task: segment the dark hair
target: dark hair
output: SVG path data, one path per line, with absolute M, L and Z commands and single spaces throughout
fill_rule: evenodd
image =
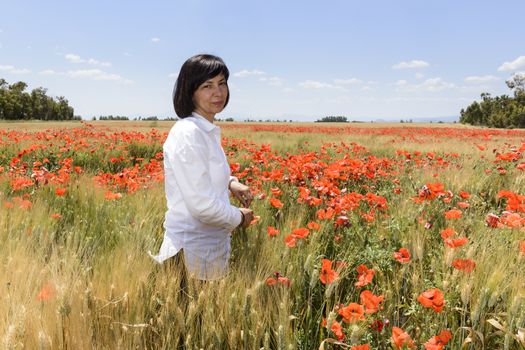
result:
M 208 54 L 199 54 L 188 59 L 182 66 L 174 87 L 173 100 L 174 107 L 176 114 L 181 118 L 189 117 L 195 108 L 193 101 L 193 96 L 198 87 L 207 80 L 215 77 L 222 73 L 227 81 L 229 77 L 229 71 L 224 62 L 220 57 Z M 229 90 L 225 105 L 225 107 L 228 103 L 229 99 Z

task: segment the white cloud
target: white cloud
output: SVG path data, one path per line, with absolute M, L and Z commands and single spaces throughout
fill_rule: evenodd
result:
M 131 57 L 133 55 L 129 54 L 131 53 L 125 52 L 122 54 L 127 57 Z
M 419 72 L 415 74 L 415 77 L 416 79 L 420 79 L 424 77 L 425 75 L 421 73 L 419 73 Z
M 493 81 L 497 81 L 501 79 L 497 77 L 492 75 L 486 75 L 484 76 L 469 76 L 464 79 L 466 81 L 464 82 L 480 84 L 481 83 L 487 83 Z
M 87 60 L 82 58 L 78 55 L 74 54 L 66 54 L 65 57 L 66 60 L 72 63 L 86 63 L 92 65 L 99 66 L 108 67 L 112 66 L 110 62 L 102 62 L 92 58 L 90 58 Z
M 151 38 L 151 42 L 157 43 L 160 42 L 160 38 L 156 37 L 152 37 L 154 38 Z
M 420 60 L 411 60 L 413 61 L 405 62 L 401 62 L 396 64 L 391 67 L 394 69 L 411 69 L 424 68 L 430 66 L 428 62 Z
M 77 55 L 73 54 L 66 54 L 64 58 L 70 62 L 75 63 L 82 63 L 86 61 L 82 59 L 81 58 L 81 57 Z
M 282 86 L 283 84 L 283 79 L 278 77 L 272 77 L 268 78 L 266 77 L 262 77 L 258 79 L 261 81 L 266 82 L 270 85 L 275 86 Z
M 362 83 L 362 81 L 358 79 L 354 78 L 350 78 L 352 79 L 334 79 L 334 83 L 338 85 L 347 85 L 358 84 Z
M 338 88 L 337 86 L 326 83 L 321 82 L 317 81 L 307 80 L 303 82 L 300 82 L 298 85 L 304 88 L 309 89 L 315 89 L 334 88 Z
M 363 91 L 370 91 L 374 90 L 372 87 L 368 86 L 364 86 L 364 87 L 360 89 Z
M 68 71 L 67 75 L 72 78 L 85 79 L 96 80 L 109 81 L 113 81 L 121 83 L 128 84 L 132 83 L 132 81 L 124 78 L 119 75 L 111 73 L 108 73 L 98 69 L 90 69 L 86 70 L 82 70 Z
M 242 90 L 233 82 L 228 82 L 228 87 L 230 91 L 240 92 Z
M 178 77 L 178 73 L 171 73 L 167 76 L 170 78 L 177 78 Z
M 525 56 L 521 56 L 511 62 L 504 62 L 498 69 L 498 71 L 515 71 L 522 68 L 525 68 Z
M 93 65 L 97 65 L 105 67 L 107 67 L 111 66 L 111 63 L 107 62 L 101 62 L 92 58 L 91 58 L 86 62 L 89 64 Z
M 344 91 L 348 91 L 343 87 L 338 85 L 334 85 L 326 83 L 321 82 L 321 81 L 310 80 L 306 80 L 304 81 L 299 83 L 298 85 L 303 88 L 306 89 L 334 89 Z
M 11 65 L 0 65 L 0 71 L 4 71 L 8 73 L 15 74 L 27 74 L 31 72 L 30 70 L 24 68 L 22 69 L 17 68 Z
M 245 70 L 242 70 L 233 74 L 233 76 L 240 78 L 242 78 L 250 76 L 256 76 L 265 75 L 266 73 L 262 71 L 256 70 L 249 70 L 243 69 Z
M 41 71 L 38 73 L 41 75 L 53 75 L 57 73 L 53 70 L 49 69 Z
M 399 80 L 394 83 L 397 87 L 398 91 L 402 90 L 411 92 L 418 91 L 422 91 L 433 92 L 456 88 L 456 85 L 445 81 L 441 78 L 437 77 L 438 78 L 432 78 L 426 80 L 420 84 L 411 84 L 404 80 Z
M 424 90 L 433 92 L 437 91 L 441 91 L 447 89 L 453 88 L 456 86 L 452 83 L 449 83 L 438 77 L 439 78 L 434 78 L 425 80 L 420 86 Z

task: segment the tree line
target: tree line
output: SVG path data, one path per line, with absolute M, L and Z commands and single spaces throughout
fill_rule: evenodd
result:
M 20 81 L 9 85 L 5 79 L 0 78 L 0 120 L 80 120 L 81 116 L 75 116 L 73 107 L 69 106 L 68 101 L 65 97 L 60 96 L 55 99 L 47 95 L 47 89 L 40 87 L 34 89 L 30 92 L 25 91 L 28 85 L 24 82 Z
M 513 96 L 504 95 L 492 97 L 489 93 L 482 93 L 480 102 L 475 101 L 465 109 L 461 110 L 460 122 L 464 124 L 479 125 L 498 128 L 525 128 L 525 75 L 516 74 L 512 79 L 506 81 L 507 86 L 513 91 Z
M 344 123 L 348 122 L 348 119 L 344 116 L 327 116 L 315 121 L 316 122 L 344 122 Z

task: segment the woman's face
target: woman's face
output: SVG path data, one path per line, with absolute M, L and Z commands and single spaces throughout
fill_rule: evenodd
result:
M 227 82 L 223 74 L 216 75 L 216 77 L 209 79 L 200 85 L 194 93 L 193 98 L 193 102 L 195 107 L 194 111 L 212 122 L 215 115 L 223 110 L 229 93 Z

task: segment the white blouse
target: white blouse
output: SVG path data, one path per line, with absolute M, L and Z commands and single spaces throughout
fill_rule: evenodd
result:
M 226 275 L 230 253 L 230 232 L 241 223 L 242 215 L 238 207 L 230 205 L 228 185 L 230 178 L 230 169 L 221 144 L 221 135 L 220 128 L 196 113 L 177 122 L 172 128 L 163 146 L 164 160 L 165 188 L 168 209 L 166 213 L 164 225 L 165 231 L 163 243 L 157 256 L 149 255 L 160 263 L 175 255 L 183 248 L 186 269 L 195 278 L 205 280 L 218 279 Z

